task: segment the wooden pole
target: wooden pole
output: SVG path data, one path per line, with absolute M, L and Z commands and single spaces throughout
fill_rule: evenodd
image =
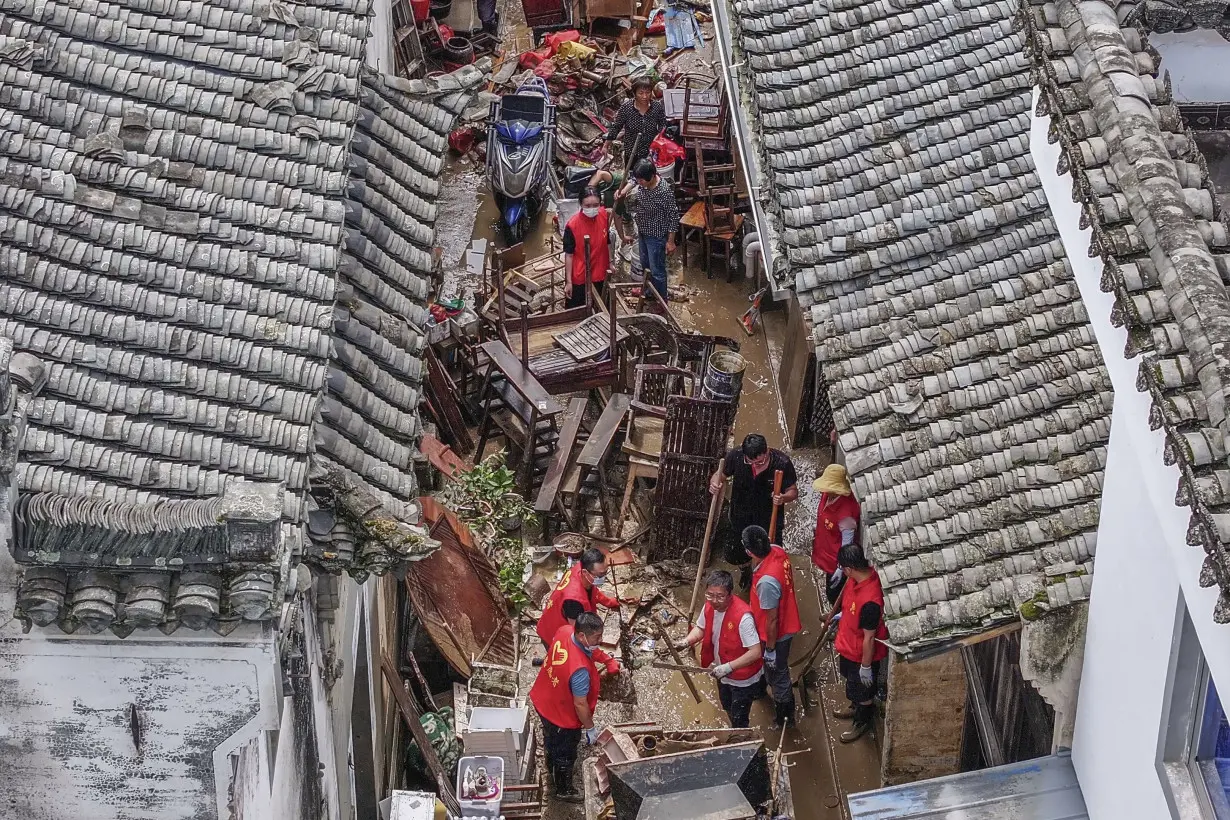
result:
M 654 626 L 655 630 L 658 634 L 659 638 L 666 646 L 670 654 L 677 665 L 681 667 L 686 667 L 678 651 L 660 623 L 656 618 L 651 616 L 649 620 Z M 683 677 L 696 703 L 702 703 L 702 698 L 688 672 L 680 670 Z
M 591 238 L 588 234 L 583 237 L 585 282 L 583 286 L 585 289 L 585 307 L 592 308 L 593 291 L 592 286 L 591 251 Z
M 722 503 L 722 492 L 713 494 L 706 526 L 702 548 L 689 606 L 686 616 L 690 621 L 694 619 L 702 585 L 705 568 L 709 559 L 711 548 L 711 541 L 716 519 Z
M 777 522 L 781 506 L 774 503 L 772 511 L 770 525 L 768 533 L 769 540 L 771 544 L 776 543 L 775 536 Z M 784 475 L 782 470 L 777 470 L 774 475 L 773 496 L 780 495 Z

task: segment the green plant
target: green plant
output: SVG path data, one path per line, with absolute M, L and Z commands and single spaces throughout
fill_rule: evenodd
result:
M 516 490 L 516 476 L 504 463 L 504 452 L 490 456 L 449 484 L 442 494 L 442 500 L 468 526 L 484 551 L 497 564 L 501 592 L 511 607 L 518 609 L 529 603 L 523 589 L 523 577 L 530 558 L 530 550 L 523 541 L 522 532 L 537 525 L 537 517 L 532 508 Z

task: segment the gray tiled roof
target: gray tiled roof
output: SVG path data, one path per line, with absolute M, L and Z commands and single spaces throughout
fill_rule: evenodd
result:
M 1139 2 L 1128 2 L 1122 0 L 1117 5 L 1125 12 L 1129 13 L 1132 20 L 1142 24 L 1150 31 L 1162 33 L 1189 31 L 1194 28 L 1216 29 L 1223 37 L 1230 39 L 1230 0 L 1143 0 Z
M 102 625 L 134 594 L 172 602 L 185 591 L 212 601 L 211 607 L 252 618 L 272 615 L 310 510 L 339 501 L 338 493 L 308 494 L 318 484 L 364 497 L 361 522 L 381 521 L 377 543 L 396 552 L 422 545 L 408 526 L 417 522 L 414 476 L 424 303 L 431 286 L 434 195 L 448 124 L 481 74 L 473 68 L 433 85 L 389 83 L 362 67 L 372 5 L 366 0 L 228 6 L 149 0 L 127 3 L 0 0 L 0 333 L 45 364 L 46 385 L 33 401 L 16 475 L 20 491 L 15 554 L 22 562 L 54 566 L 27 576 L 54 591 L 47 614 L 69 615 L 77 598 L 103 600 Z M 208 520 L 224 497 L 246 492 L 280 505 L 281 521 L 266 522 L 257 545 L 194 523 Z M 332 569 L 376 570 L 394 558 L 371 555 L 356 567 L 308 544 L 308 555 Z M 154 578 L 131 576 L 127 567 L 166 573 Z M 84 538 L 97 529 L 116 538 Z
M 1030 157 L 1028 141 L 1031 82 L 1023 35 L 1012 30 L 1013 2 L 735 0 L 738 53 L 748 64 L 756 92 L 745 103 L 759 123 L 759 152 L 773 186 L 773 218 L 793 270 L 799 300 L 809 311 L 843 449 L 864 511 L 865 537 L 885 583 L 888 625 L 893 643 L 914 649 L 1088 597 L 1113 392 Z
M 1128 329 L 1128 356 L 1141 358 L 1136 388 L 1149 393 L 1153 402 L 1150 424 L 1166 431 L 1166 462 L 1179 466 L 1181 477 L 1176 502 L 1191 509 L 1188 541 L 1208 553 L 1199 582 L 1206 586 L 1219 585 L 1222 591 L 1214 619 L 1230 623 L 1230 472 L 1226 460 L 1226 443 L 1230 438 L 1230 358 L 1225 354 L 1230 341 L 1230 232 L 1217 205 L 1204 160 L 1182 123 L 1166 77 L 1159 77 L 1160 59 L 1138 29 L 1122 23 L 1131 7 L 1062 1 L 1024 5 L 1024 25 L 1034 52 L 1043 94 L 1038 114 L 1051 117 L 1051 134 L 1064 148 L 1059 171 L 1072 173 L 1074 195 L 1083 205 L 1082 223 L 1093 230 L 1093 249 L 1103 260 L 1102 288 L 1115 296 L 1114 322 Z

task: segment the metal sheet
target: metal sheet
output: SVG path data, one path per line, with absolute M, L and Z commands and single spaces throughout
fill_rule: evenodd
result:
M 474 544 L 468 528 L 453 514 L 433 499 L 426 497 L 421 499 L 424 521 L 430 528 L 431 536 L 440 542 L 441 548 L 426 559 L 407 565 L 406 588 L 416 612 L 433 641 L 449 663 L 461 675 L 469 678 L 475 658 L 490 663 L 510 665 L 514 662 L 513 629 L 505 601 L 499 591 L 498 572 L 488 557 Z
M 959 817 L 963 820 L 1088 820 L 1089 815 L 1069 755 L 1062 753 L 1014 764 L 850 795 L 848 799 L 852 820 L 936 820 Z

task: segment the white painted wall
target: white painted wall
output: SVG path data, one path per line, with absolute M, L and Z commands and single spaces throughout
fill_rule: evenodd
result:
M 1161 69 L 1170 73 L 1175 99 L 1182 103 L 1195 102 L 1230 103 L 1230 43 L 1216 32 L 1207 30 L 1195 30 L 1191 32 L 1149 35 L 1149 41 L 1162 55 Z
M 373 0 L 368 41 L 366 45 L 366 61 L 368 66 L 382 73 L 394 74 L 392 18 L 392 0 Z
M 1139 361 L 1123 358 L 1127 332 L 1109 323 L 1114 297 L 1100 290 L 1101 261 L 1089 258 L 1090 231 L 1079 229 L 1079 208 L 1071 199 L 1071 178 L 1055 174 L 1061 146 L 1047 142 L 1048 122 L 1035 116 L 1031 132 L 1031 150 L 1114 388 L 1115 401 L 1084 662 L 1072 757 L 1092 820 L 1153 820 L 1169 816 L 1156 766 L 1168 672 L 1176 632 L 1174 617 L 1181 596 L 1191 616 L 1213 678 L 1220 692 L 1230 692 L 1230 627 L 1215 624 L 1212 617 L 1218 591 L 1198 587 L 1203 552 L 1185 543 L 1188 511 L 1173 504 L 1180 472 L 1163 463 L 1164 436 L 1148 426 L 1149 398 L 1134 387 Z

